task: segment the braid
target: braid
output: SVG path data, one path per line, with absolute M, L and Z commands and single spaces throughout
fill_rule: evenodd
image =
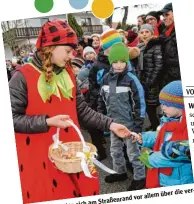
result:
M 52 70 L 53 72 L 53 65 L 51 61 L 52 53 L 51 53 L 55 48 L 55 46 L 48 46 L 50 47 L 46 47 L 42 48 L 41 53 L 42 61 L 42 65 L 43 71 L 45 74 L 46 82 L 49 83 L 52 81 L 53 74 Z
M 46 84 L 47 82 L 46 92 L 47 98 L 49 102 L 51 100 L 51 96 L 52 94 L 50 89 L 52 88 L 50 87 L 53 77 L 53 70 L 52 55 L 52 51 L 57 47 L 55 46 L 49 46 L 47 47 L 43 47 L 38 54 L 42 62 L 42 69 L 45 76 Z M 64 70 L 66 67 L 70 67 L 72 68 L 71 60 L 67 60 L 65 64 Z

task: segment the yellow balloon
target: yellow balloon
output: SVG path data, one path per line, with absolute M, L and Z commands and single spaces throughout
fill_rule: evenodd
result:
M 110 17 L 113 13 L 114 9 L 114 5 L 112 1 L 113 0 L 94 0 L 92 4 L 92 11 L 94 16 L 98 18 L 103 19 Z

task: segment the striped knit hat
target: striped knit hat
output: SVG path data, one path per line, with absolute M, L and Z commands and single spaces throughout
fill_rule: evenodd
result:
M 176 81 L 171 82 L 164 87 L 161 91 L 159 96 L 160 102 L 163 105 L 165 105 L 169 107 L 174 107 L 180 109 L 184 109 L 184 104 L 183 95 L 182 84 L 180 80 Z
M 119 32 L 114 29 L 109 29 L 107 30 L 103 33 L 102 34 L 100 38 L 101 38 L 101 41 L 103 50 L 105 50 L 112 46 L 113 44 L 118 42 L 122 42 L 122 39 L 119 33 Z
M 83 59 L 76 57 L 72 60 L 72 64 L 76 66 L 81 69 L 81 68 L 84 64 L 85 63 Z

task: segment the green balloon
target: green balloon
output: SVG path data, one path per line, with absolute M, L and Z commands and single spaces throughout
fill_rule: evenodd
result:
M 48 12 L 53 8 L 54 2 L 53 0 L 35 0 L 35 7 L 39 12 L 43 13 L 47 13 Z

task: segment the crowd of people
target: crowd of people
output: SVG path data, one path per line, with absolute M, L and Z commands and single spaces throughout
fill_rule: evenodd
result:
M 30 52 L 29 53 L 23 50 L 20 52 L 20 56 L 18 57 L 19 56 L 15 56 L 10 60 L 6 60 L 6 64 L 7 72 L 8 81 L 10 80 L 13 75 L 13 74 L 17 68 L 18 68 L 23 64 L 31 62 L 32 59 L 34 55 L 34 53 Z M 23 54 L 24 53 L 26 54 Z
M 14 125 L 23 198 L 25 203 L 93 195 L 99 194 L 99 184 L 97 172 L 94 173 L 95 178 L 87 178 L 83 172 L 76 174 L 65 174 L 55 169 L 48 158 L 48 147 L 52 142 L 52 136 L 56 131 L 57 127 L 61 128 L 60 139 L 65 142 L 72 141 L 79 141 L 80 139 L 67 120 L 71 119 L 75 124 L 84 128 L 89 132 L 93 143 L 98 151 L 98 160 L 103 161 L 107 157 L 105 136 L 109 135 L 111 144 L 110 151 L 113 163 L 113 170 L 118 173 L 105 176 L 105 182 L 109 183 L 127 180 L 127 167 L 131 165 L 133 175 L 133 179 L 127 190 L 131 191 L 140 189 L 193 183 L 193 177 L 185 114 L 177 45 L 172 4 L 168 3 L 161 11 L 152 11 L 147 14 L 138 17 L 138 30 L 133 29 L 126 31 L 121 29 L 117 30 L 111 28 L 100 34 L 95 34 L 78 38 L 70 26 L 65 22 L 59 20 L 46 22 L 41 29 L 36 46 L 37 50 L 30 59 L 23 63 L 17 61 L 7 62 L 7 66 L 12 71 L 9 82 Z M 143 126 L 147 115 L 152 125 L 145 130 Z M 157 109 L 161 110 L 159 115 Z

